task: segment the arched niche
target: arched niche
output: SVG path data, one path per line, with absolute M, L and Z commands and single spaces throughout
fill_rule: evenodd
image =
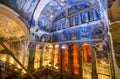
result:
M 21 38 L 24 38 L 29 39 L 29 33 L 28 24 L 23 20 L 25 19 L 21 19 L 23 18 L 16 12 L 10 8 L 2 4 L 0 4 L 0 18 L 1 16 L 0 21 L 0 36 L 1 38 L 10 39 L 10 38 L 14 39 L 19 38 L 17 39 Z

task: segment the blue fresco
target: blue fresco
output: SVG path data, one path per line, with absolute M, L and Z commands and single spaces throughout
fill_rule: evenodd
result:
M 39 16 L 38 20 L 34 19 L 33 18 L 34 12 L 39 0 L 4 0 L 4 4 L 7 5 L 8 5 L 13 9 L 19 12 L 22 16 L 28 23 L 30 27 L 38 26 L 40 31 L 41 30 L 48 32 L 51 32 L 53 35 L 53 42 L 67 41 L 72 40 L 80 40 L 93 39 L 97 39 L 102 38 L 104 37 L 107 32 L 108 34 L 109 28 L 108 19 L 106 9 L 106 5 L 110 8 L 111 7 L 114 0 L 108 0 L 108 6 L 106 3 L 106 0 L 65 0 L 62 2 L 57 1 L 59 0 L 51 0 L 46 4 L 41 13 Z M 96 24 L 93 22 L 100 20 L 100 22 L 96 23 Z M 84 11 L 83 9 L 87 9 L 85 8 L 90 8 L 90 9 Z M 49 36 L 46 36 L 47 42 Z M 90 23 L 94 23 L 94 24 L 90 24 Z M 36 38 L 38 39 L 37 35 Z M 89 7 L 94 7 L 92 8 Z M 75 13 L 77 14 L 74 14 Z
M 81 15 L 82 24 L 83 23 L 89 22 L 88 12 L 83 12 Z
M 96 25 L 92 25 L 92 28 L 91 33 L 92 39 L 99 39 L 104 38 L 105 34 L 105 27 L 102 26 L 102 24 L 94 24 Z
M 112 5 L 115 0 L 107 0 L 107 4 L 106 5 L 106 0 L 97 0 L 102 4 L 104 4 L 102 5 L 106 8 L 111 8 Z
M 75 25 L 77 25 L 81 24 L 81 19 L 80 15 L 76 15 L 74 18 L 75 21 Z
M 78 2 L 86 2 L 88 0 L 68 0 L 69 4 L 74 4 Z
M 61 42 L 59 41 L 64 41 L 77 40 L 84 40 L 91 39 L 91 35 L 90 37 L 91 33 L 91 27 L 89 26 L 85 26 L 87 27 L 81 27 L 70 29 L 65 30 L 60 32 L 54 32 L 53 35 L 55 37 L 54 41 Z
M 18 0 L 13 0 L 11 1 L 16 2 Z
M 79 11 L 89 7 L 88 5 L 82 4 L 80 5 L 79 3 L 78 5 L 70 6 L 72 7 L 68 8 L 68 14 L 70 15 Z
M 20 9 L 27 14 L 30 14 L 30 16 L 33 12 L 38 1 L 39 0 L 24 0 L 20 1 L 22 0 L 18 0 L 16 1 L 18 5 L 18 9 Z M 21 3 L 21 4 L 20 5 L 20 3 Z
M 81 40 L 80 32 L 81 28 L 79 27 L 74 29 L 76 29 L 76 40 Z
M 65 10 L 59 14 L 54 20 L 54 22 L 66 17 L 66 11 Z
M 87 26 L 85 27 L 81 27 L 81 29 L 79 30 L 81 30 L 80 34 L 81 40 L 84 40 L 92 38 L 91 37 L 91 26 Z
M 100 17 L 98 13 L 94 10 L 89 10 L 89 13 L 90 21 L 94 21 L 95 20 L 100 19 Z

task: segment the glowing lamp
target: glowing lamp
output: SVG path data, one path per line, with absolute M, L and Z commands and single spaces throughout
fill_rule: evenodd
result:
M 64 49 L 67 48 L 63 45 L 62 44 L 61 49 Z

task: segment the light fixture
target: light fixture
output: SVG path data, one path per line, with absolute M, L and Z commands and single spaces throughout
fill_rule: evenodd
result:
M 61 49 L 64 49 L 67 48 L 63 45 L 62 44 Z

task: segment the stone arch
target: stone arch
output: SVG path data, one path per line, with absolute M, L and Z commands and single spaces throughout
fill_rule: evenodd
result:
M 0 18 L 1 16 L 0 23 L 1 21 L 0 28 L 1 32 L 0 37 L 6 38 L 5 36 L 7 35 L 8 37 L 7 38 L 10 38 L 15 37 L 19 38 L 23 37 L 29 39 L 29 30 L 28 25 L 19 14 L 10 8 L 2 4 L 0 4 Z

